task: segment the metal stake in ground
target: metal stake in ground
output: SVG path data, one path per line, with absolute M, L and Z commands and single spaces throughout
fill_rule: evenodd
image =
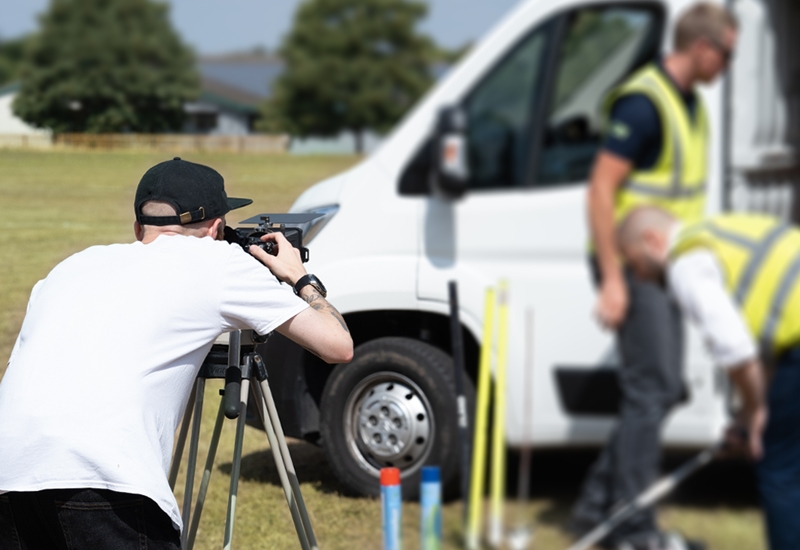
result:
M 461 451 L 461 496 L 464 503 L 464 524 L 466 527 L 468 509 L 471 445 L 469 432 L 468 409 L 464 386 L 464 356 L 463 339 L 459 313 L 458 291 L 456 281 L 450 281 L 448 285 L 449 289 L 451 336 L 452 352 L 455 374 L 454 372 L 457 394 L 459 436 Z
M 525 344 L 523 379 L 523 391 L 526 396 L 523 414 L 523 438 L 524 442 L 521 448 L 518 481 L 517 501 L 518 511 L 517 524 L 508 536 L 508 545 L 511 550 L 525 550 L 529 547 L 534 531 L 533 521 L 526 519 L 527 512 L 526 508 L 529 498 L 532 438 L 533 393 L 534 389 L 530 383 L 534 379 L 533 370 L 533 359 L 534 325 L 533 312 L 532 308 L 527 308 L 525 314 L 525 322 L 524 326 Z
M 632 501 L 624 504 L 617 508 L 610 516 L 568 549 L 569 550 L 587 550 L 607 536 L 618 526 L 632 515 L 653 504 L 670 492 L 679 484 L 692 474 L 713 460 L 722 447 L 722 444 L 718 444 L 700 453 L 673 472 L 657 481 L 639 495 Z

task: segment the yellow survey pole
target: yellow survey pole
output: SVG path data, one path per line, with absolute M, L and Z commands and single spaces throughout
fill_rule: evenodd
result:
M 499 548 L 503 542 L 503 504 L 505 493 L 506 448 L 505 442 L 506 426 L 506 379 L 508 348 L 508 286 L 506 281 L 500 281 L 498 296 L 499 305 L 498 316 L 498 343 L 497 362 L 495 372 L 492 440 L 490 520 L 488 542 L 494 548 Z
M 484 324 L 481 348 L 478 381 L 478 392 L 476 406 L 474 435 L 472 455 L 471 474 L 466 541 L 466 545 L 469 550 L 478 550 L 480 542 L 481 521 L 484 486 L 484 475 L 486 464 L 487 438 L 487 429 L 491 380 L 492 346 L 494 324 L 495 290 L 489 287 L 486 291 L 484 313 Z

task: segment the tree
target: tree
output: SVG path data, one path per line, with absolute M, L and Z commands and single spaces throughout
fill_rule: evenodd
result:
M 449 66 L 455 64 L 459 61 L 473 48 L 474 44 L 472 42 L 468 42 L 459 47 L 451 49 L 440 47 L 438 47 L 435 56 L 435 61 Z
M 192 51 L 184 45 L 169 23 L 167 5 L 147 0 L 52 0 L 49 9 L 40 19 L 41 28 L 30 44 L 21 69 L 21 89 L 13 104 L 15 114 L 30 124 L 51 129 L 56 132 L 163 132 L 180 128 L 184 118 L 183 104 L 199 95 L 199 81 Z
M 26 45 L 28 41 L 28 37 L 24 37 L 13 40 L 0 41 L 0 87 L 12 83 L 19 77 L 19 71 Z
M 287 67 L 275 84 L 272 96 L 264 106 L 260 130 L 280 131 L 303 137 L 309 135 L 334 136 L 345 130 L 354 132 L 357 152 L 363 151 L 363 132 L 368 129 L 383 131 L 391 127 L 431 84 L 430 65 L 435 49 L 431 40 L 415 30 L 416 25 L 427 13 L 427 6 L 417 1 L 395 0 L 307 0 L 299 8 L 291 31 L 279 51 Z

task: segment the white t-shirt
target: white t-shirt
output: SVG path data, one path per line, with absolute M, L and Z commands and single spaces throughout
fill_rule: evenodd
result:
M 218 335 L 236 329 L 253 329 L 265 335 L 309 306 L 286 285 L 281 285 L 267 268 L 237 246 L 206 237 L 160 236 L 154 242 L 91 247 L 64 260 L 33 288 L 28 310 L 0 386 L 0 491 L 32 491 L 60 488 L 99 488 L 144 495 L 155 501 L 181 529 L 181 517 L 167 479 L 174 436 L 200 366 Z

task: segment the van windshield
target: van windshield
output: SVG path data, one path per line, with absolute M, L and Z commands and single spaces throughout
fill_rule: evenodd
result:
M 585 8 L 571 13 L 560 49 L 553 95 L 548 115 L 535 185 L 544 186 L 574 182 L 582 184 L 586 179 L 601 141 L 602 128 L 601 107 L 606 93 L 641 63 L 657 56 L 659 32 L 653 32 L 657 21 L 654 12 L 639 8 Z
M 628 7 L 588 7 L 561 14 L 533 30 L 506 55 L 471 92 L 464 103 L 467 119 L 467 139 L 471 189 L 479 189 L 548 186 L 585 181 L 601 140 L 601 104 L 607 92 L 634 69 L 656 56 L 660 45 L 661 14 L 653 8 L 632 6 Z M 536 156 L 536 174 L 532 178 L 534 156 Z M 534 154 L 540 145 L 539 155 Z

